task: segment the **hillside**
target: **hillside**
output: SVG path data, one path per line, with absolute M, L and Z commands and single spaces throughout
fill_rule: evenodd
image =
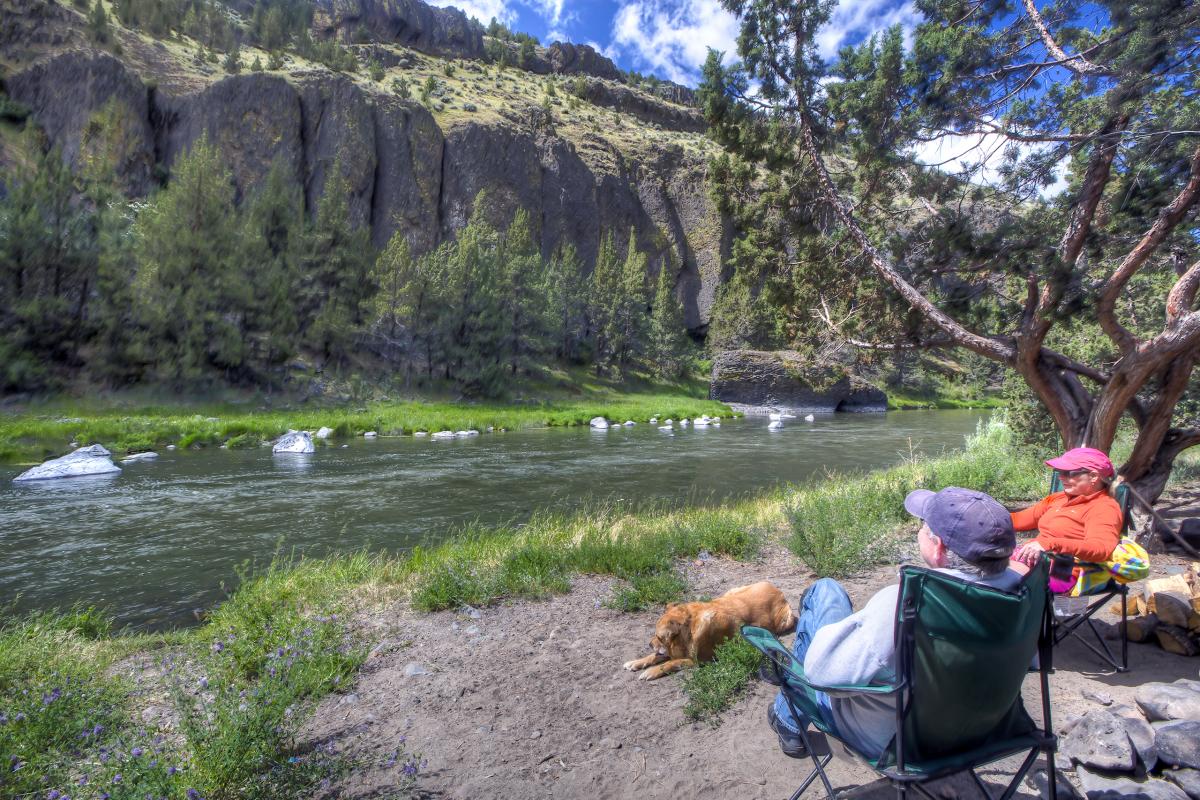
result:
M 715 147 L 703 137 L 704 123 L 684 87 L 631 85 L 609 60 L 587 47 L 557 43 L 545 49 L 497 39 L 453 9 L 435 9 L 416 1 L 317 4 L 308 29 L 317 48 L 264 49 L 237 35 L 241 72 L 230 75 L 209 45 L 170 24 L 156 36 L 149 25 L 125 26 L 119 20 L 129 10 L 106 3 L 108 42 L 98 45 L 87 27 L 93 10 L 38 0 L 4 0 L 0 44 L 6 90 L 76 169 L 86 160 L 101 125 L 119 121 L 120 179 L 132 196 L 146 196 L 170 174 L 174 164 L 205 133 L 231 168 L 240 197 L 261 184 L 273 162 L 282 160 L 312 214 L 336 159 L 349 186 L 351 218 L 370 227 L 372 242 L 381 248 L 399 229 L 417 254 L 431 250 L 464 226 L 481 191 L 487 192 L 489 222 L 504 229 L 520 207 L 529 211 L 536 243 L 547 258 L 563 243 L 574 244 L 586 266 L 594 262 L 602 236 L 611 231 L 623 240 L 632 227 L 653 276 L 663 263 L 672 270 L 688 328 L 700 333 L 706 325 L 731 231 L 707 195 L 707 162 Z M 30 157 L 11 120 L 0 127 L 0 169 Z M 248 29 L 253 6 L 218 6 L 235 32 Z M 347 59 L 329 68 L 330 54 Z

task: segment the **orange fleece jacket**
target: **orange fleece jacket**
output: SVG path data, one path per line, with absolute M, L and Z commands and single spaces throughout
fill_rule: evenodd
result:
M 1035 540 L 1048 552 L 1070 554 L 1083 561 L 1101 563 L 1109 560 L 1120 539 L 1122 515 L 1118 502 L 1102 490 L 1091 495 L 1070 497 L 1064 492 L 1054 493 L 1027 509 L 1011 513 L 1013 525 L 1018 532 L 1038 529 L 1039 533 Z

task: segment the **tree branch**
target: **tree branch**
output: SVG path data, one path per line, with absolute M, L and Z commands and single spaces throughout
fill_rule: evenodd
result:
M 1033 24 L 1037 30 L 1048 52 L 1064 67 L 1079 75 L 1110 75 L 1109 71 L 1089 61 L 1081 55 L 1068 56 L 1056 42 L 1047 27 L 1035 5 L 1033 0 L 1023 0 L 1024 6 Z
M 1187 389 L 1194 365 L 1194 359 L 1178 358 L 1169 365 L 1163 383 L 1139 433 L 1133 450 L 1120 472 L 1132 481 L 1138 479 L 1149 469 L 1169 430 L 1171 421 L 1177 402 Z
M 1132 351 L 1137 343 L 1136 338 L 1116 319 L 1115 310 L 1117 298 L 1124 287 L 1183 218 L 1200 196 L 1200 145 L 1194 151 L 1191 159 L 1189 180 L 1172 201 L 1160 211 L 1156 220 L 1101 288 L 1097 306 L 1098 322 L 1107 335 L 1118 347 L 1123 355 Z
M 1172 326 L 1185 314 L 1189 312 L 1195 300 L 1198 288 L 1200 288 L 1200 261 L 1196 261 L 1190 268 L 1183 272 L 1168 294 L 1166 305 L 1167 326 Z
M 800 134 L 800 147 L 813 163 L 823 197 L 877 273 L 889 285 L 913 308 L 956 343 L 990 359 L 1011 364 L 1016 353 L 1011 345 L 997 338 L 982 336 L 969 330 L 939 309 L 917 289 L 906 281 L 875 247 L 852 213 L 843 202 L 815 143 L 807 106 L 802 106 L 799 117 Z

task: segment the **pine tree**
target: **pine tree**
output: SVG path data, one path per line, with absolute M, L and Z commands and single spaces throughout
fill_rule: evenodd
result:
M 475 212 L 448 253 L 445 274 L 446 296 L 438 326 L 445 351 L 447 377 L 453 379 L 466 394 L 476 396 L 494 396 L 500 392 L 508 364 L 506 348 L 509 338 L 509 317 L 505 314 L 502 299 L 503 275 L 500 263 L 499 235 L 482 217 L 487 200 L 482 194 L 475 200 Z
M 303 260 L 300 298 L 301 320 L 307 343 L 320 351 L 326 362 L 340 363 L 348 355 L 353 334 L 364 321 L 365 302 L 375 291 L 370 279 L 372 260 L 368 230 L 353 228 L 349 215 L 349 188 L 339 157 L 330 168 L 318 206 L 315 221 L 308 235 Z
M 263 66 L 260 57 L 256 54 L 250 68 L 252 72 L 259 72 L 263 71 Z
M 675 293 L 671 271 L 665 263 L 659 271 L 650 320 L 647 350 L 652 369 L 662 378 L 673 379 L 681 376 L 686 366 L 689 349 L 689 341 L 686 334 L 683 307 Z
M 299 265 L 305 241 L 303 202 L 299 187 L 284 160 L 280 157 L 274 161 L 261 190 L 249 200 L 244 215 L 243 248 L 245 265 L 254 265 L 253 298 L 247 317 L 246 329 L 254 341 L 253 359 L 256 365 L 270 366 L 281 363 L 293 354 L 298 323 L 294 294 L 299 282 Z
M 103 45 L 110 41 L 111 35 L 107 14 L 100 0 L 96 0 L 88 16 L 88 34 L 94 42 Z
M 548 299 L 548 331 L 555 348 L 555 354 L 561 359 L 579 362 L 587 359 L 588 319 L 587 281 L 583 274 L 582 264 L 573 245 L 567 243 L 559 248 L 549 268 L 550 279 L 546 295 Z
M 501 259 L 501 300 L 506 321 L 507 341 L 504 348 L 508 359 L 510 372 L 515 375 L 519 371 L 528 372 L 543 354 L 550 350 L 546 300 L 549 290 L 546 270 L 533 238 L 529 214 L 520 208 L 504 237 Z
M 141 318 L 157 351 L 157 372 L 163 378 L 186 383 L 207 380 L 215 369 L 224 372 L 226 378 L 235 377 L 245 360 L 244 327 L 253 299 L 252 282 L 241 257 L 240 229 L 234 214 L 234 186 L 224 158 L 205 136 L 174 167 L 171 183 L 144 208 L 136 220 L 134 232 L 137 263 L 136 290 L 142 301 Z
M 615 342 L 614 350 L 618 366 L 623 369 L 632 363 L 644 348 L 647 322 L 647 302 L 645 284 L 647 269 L 647 257 L 637 249 L 636 232 L 632 227 L 629 232 L 629 243 L 626 257 L 622 265 L 617 309 Z
M 589 337 L 593 344 L 594 360 L 598 374 L 614 369 L 619 343 L 617 329 L 620 303 L 621 277 L 621 264 L 616 253 L 611 231 L 602 238 L 595 266 L 590 279 L 590 295 L 587 310 Z
M 42 388 L 51 377 L 52 365 L 77 363 L 79 348 L 87 336 L 86 307 L 93 289 L 97 261 L 94 212 L 76 202 L 76 184 L 58 149 L 44 154 L 30 171 L 4 176 L 8 192 L 0 201 L 0 385 L 20 389 Z
M 223 62 L 223 67 L 225 71 L 231 74 L 238 74 L 241 70 L 242 65 L 241 61 L 240 46 L 235 39 Z

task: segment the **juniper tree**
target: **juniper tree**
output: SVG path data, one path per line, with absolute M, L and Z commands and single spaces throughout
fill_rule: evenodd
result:
M 1051 5 L 1030 0 L 917 0 L 921 19 L 908 52 L 898 27 L 843 50 L 832 68 L 819 56 L 818 41 L 833 6 L 825 0 L 722 0 L 743 21 L 737 48 L 743 63 L 727 69 L 711 54 L 699 96 L 714 136 L 731 151 L 780 173 L 791 197 L 781 210 L 797 228 L 816 218 L 830 248 L 842 247 L 844 279 L 824 287 L 825 323 L 859 345 L 878 347 L 959 347 L 1016 371 L 1046 408 L 1066 445 L 1111 448 L 1123 418 L 1138 429 L 1132 453 L 1119 470 L 1147 501 L 1158 497 L 1178 453 L 1200 443 L 1194 367 L 1200 355 L 1200 260 L 1195 211 L 1200 192 L 1196 32 L 1200 10 L 1194 3 L 1059 2 Z M 1003 161 L 993 187 L 981 189 L 982 166 L 951 175 L 916 165 L 913 148 L 949 132 L 1002 146 Z M 857 306 L 838 295 L 864 275 L 873 276 L 891 313 L 872 313 L 883 304 L 865 296 Z M 1040 196 L 1062 170 L 1067 189 L 1050 200 Z
M 632 227 L 629 232 L 629 238 L 626 256 L 621 266 L 620 284 L 616 298 L 616 308 L 613 343 L 617 364 L 622 368 L 627 367 L 640 355 L 644 347 L 646 335 L 648 305 L 645 286 L 647 271 L 647 256 L 637 248 L 636 232 Z

